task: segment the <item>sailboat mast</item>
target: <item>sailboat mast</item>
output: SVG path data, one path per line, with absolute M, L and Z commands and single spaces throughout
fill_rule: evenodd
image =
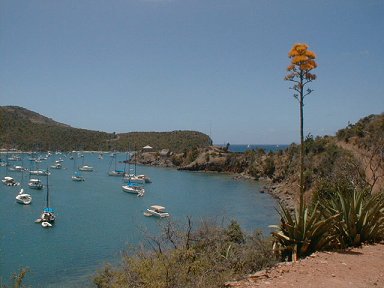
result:
M 137 175 L 136 166 L 136 158 L 137 154 L 136 147 L 135 145 L 135 154 L 134 155 L 135 159 L 134 157 L 135 161 L 134 166 L 135 168 L 134 173 L 135 171 L 134 175 L 136 176 Z
M 49 176 L 48 175 L 49 175 L 49 171 L 47 167 L 47 182 L 46 185 L 47 183 L 46 187 L 47 185 L 46 190 L 47 190 L 46 197 L 46 208 L 49 208 L 49 189 L 48 180 Z

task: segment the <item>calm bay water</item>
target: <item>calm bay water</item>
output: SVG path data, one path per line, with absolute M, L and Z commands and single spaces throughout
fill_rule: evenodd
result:
M 184 224 L 187 216 L 191 216 L 196 225 L 202 219 L 216 219 L 219 223 L 224 220 L 236 219 L 246 231 L 261 229 L 266 233 L 270 232 L 268 225 L 278 223 L 278 216 L 275 210 L 276 201 L 267 194 L 259 193 L 259 186 L 256 182 L 234 180 L 228 175 L 179 171 L 173 169 L 137 166 L 137 174 L 147 174 L 153 182 L 145 185 L 146 193 L 142 198 L 121 191 L 121 178 L 107 176 L 111 158 L 106 153 L 103 160 L 97 158 L 97 154 L 85 153 L 84 162 L 96 169 L 92 172 L 84 172 L 85 182 L 72 182 L 73 161 L 63 155 L 53 156 L 39 166 L 45 168 L 50 165 L 60 156 L 64 159 L 63 165 L 64 169 L 58 170 L 52 169 L 49 179 L 51 195 L 51 206 L 55 208 L 57 218 L 55 226 L 50 229 L 45 229 L 33 221 L 39 217 L 45 201 L 45 190 L 38 191 L 27 188 L 28 175 L 24 175 L 25 190 L 33 196 L 33 204 L 26 206 L 17 204 L 14 199 L 21 187 L 10 187 L 0 184 L 0 276 L 6 284 L 10 276 L 22 267 L 29 267 L 30 271 L 23 282 L 34 287 L 92 287 L 90 279 L 95 271 L 105 263 L 118 261 L 122 251 L 129 246 L 142 242 L 146 231 L 154 233 L 158 230 L 158 225 L 162 220 L 151 217 L 146 217 L 142 214 L 150 205 L 157 204 L 165 206 L 170 214 L 172 220 Z M 7 175 L 21 181 L 21 172 L 6 172 L 3 166 L 0 171 L 1 178 Z M 126 155 L 118 154 L 119 160 L 124 160 Z M 24 160 L 24 165 L 28 168 L 29 160 Z
M 269 152 L 273 152 L 286 149 L 289 145 L 284 144 L 278 145 L 271 145 L 253 144 L 234 144 L 229 146 L 229 151 L 234 152 L 244 152 L 249 150 L 253 150 L 262 149 L 267 153 Z M 220 146 L 224 146 L 226 145 L 222 145 Z

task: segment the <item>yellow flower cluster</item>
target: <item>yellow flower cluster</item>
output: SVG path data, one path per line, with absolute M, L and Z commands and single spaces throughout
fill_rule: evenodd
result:
M 317 67 L 317 64 L 314 59 L 316 58 L 316 54 L 312 51 L 308 50 L 308 45 L 304 43 L 295 43 L 289 52 L 288 55 L 289 58 L 292 58 L 291 63 L 292 64 L 288 66 L 287 70 L 290 71 L 299 70 L 303 71 L 307 71 L 307 72 Z
M 293 56 L 292 63 L 295 64 L 299 64 L 307 61 L 310 59 L 307 56 L 303 55 L 299 55 L 294 57 Z

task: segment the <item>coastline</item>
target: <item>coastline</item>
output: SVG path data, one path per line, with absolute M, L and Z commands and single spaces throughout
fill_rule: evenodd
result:
M 188 163 L 177 160 L 183 158 L 183 153 L 175 154 L 168 151 L 160 152 L 141 152 L 134 156 L 135 158 L 131 159 L 131 163 L 148 166 L 172 168 L 179 170 L 192 171 L 196 171 L 208 173 L 219 173 L 229 175 L 235 180 L 240 180 L 257 181 L 261 186 L 260 193 L 267 193 L 280 202 L 284 206 L 291 210 L 295 209 L 295 194 L 290 191 L 295 191 L 293 183 L 273 181 L 271 178 L 265 176 L 257 178 L 251 174 L 248 164 L 244 164 L 245 153 L 235 152 L 237 153 L 226 151 L 222 147 L 214 146 L 199 150 L 194 160 Z M 238 165 L 241 165 L 240 170 Z

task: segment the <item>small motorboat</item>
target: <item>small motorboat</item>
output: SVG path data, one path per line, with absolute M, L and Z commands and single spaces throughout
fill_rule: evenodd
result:
M 125 174 L 124 178 L 123 179 L 124 182 L 135 183 L 139 184 L 143 184 L 145 183 L 145 179 L 132 174 Z
M 20 183 L 15 181 L 14 178 L 7 176 L 5 176 L 2 180 L 3 184 L 9 186 L 19 186 L 20 184 Z
M 51 165 L 50 167 L 54 169 L 62 169 L 62 164 L 60 162 L 56 161 L 55 164 Z
M 142 179 L 143 179 L 145 183 L 151 183 L 152 182 L 150 178 L 148 176 L 141 174 L 143 175 L 137 175 L 137 178 Z
M 84 177 L 78 172 L 77 171 L 73 174 L 75 175 L 72 175 L 72 180 L 75 181 L 79 182 L 84 181 L 85 181 Z
M 52 226 L 52 224 L 46 221 L 42 222 L 41 221 L 41 226 L 45 228 L 53 227 Z
M 28 205 L 32 202 L 32 198 L 30 194 L 24 193 L 24 189 L 22 188 L 19 193 L 16 197 L 16 201 L 21 204 Z
M 81 171 L 91 172 L 93 171 L 93 167 L 92 166 L 84 165 L 82 166 L 81 166 L 77 169 Z
M 165 207 L 158 205 L 153 205 L 144 212 L 145 217 L 146 216 L 156 216 L 160 218 L 170 217 L 169 216 L 171 215 L 167 212 L 165 212 Z
M 40 190 L 43 188 L 43 185 L 40 179 L 30 179 L 28 184 L 29 188 L 33 189 Z
M 34 175 L 47 176 L 51 174 L 47 171 L 49 170 L 31 170 L 30 173 L 30 175 Z
M 124 176 L 124 171 L 122 170 L 111 170 L 113 171 L 109 171 L 108 174 L 110 176 L 117 176 L 119 177 Z
M 17 166 L 14 166 L 9 168 L 9 171 L 16 172 L 23 172 L 25 169 L 21 166 L 15 165 Z

